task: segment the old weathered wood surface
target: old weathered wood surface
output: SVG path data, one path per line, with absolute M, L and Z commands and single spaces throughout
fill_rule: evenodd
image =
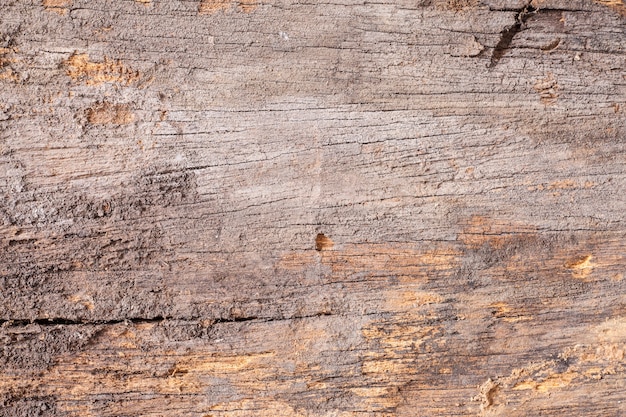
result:
M 298 0 L 0 0 L 0 415 L 5 416 L 546 416 L 624 416 L 626 411 L 626 9 L 622 1 L 410 0 L 309 2 Z

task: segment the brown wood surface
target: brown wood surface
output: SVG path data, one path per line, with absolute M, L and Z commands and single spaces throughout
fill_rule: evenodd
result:
M 349 417 L 390 416 L 624 416 L 626 409 L 626 7 L 622 0 L 410 0 L 309 2 L 297 0 L 0 0 L 0 416 L 248 416 Z

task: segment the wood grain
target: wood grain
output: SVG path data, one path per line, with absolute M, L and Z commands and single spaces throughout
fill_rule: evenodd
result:
M 358 2 L 135 0 L 0 0 L 0 416 L 497 416 L 618 416 L 626 413 L 626 169 L 626 24 L 623 1 L 503 0 Z

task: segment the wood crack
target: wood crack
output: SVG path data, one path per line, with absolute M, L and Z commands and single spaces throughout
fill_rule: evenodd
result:
M 510 48 L 510 46 L 515 36 L 524 29 L 525 24 L 529 17 L 538 12 L 538 9 L 532 5 L 532 1 L 529 1 L 523 8 L 515 10 L 517 11 L 514 24 L 506 28 L 502 31 L 500 40 L 494 49 L 488 69 L 496 66 L 500 60 Z
M 108 320 L 78 320 L 62 318 L 58 318 L 20 319 L 0 319 L 0 327 L 22 327 L 34 324 L 41 326 L 60 326 L 103 325 L 132 324 L 160 323 L 169 320 L 195 321 L 204 319 L 202 317 L 182 318 L 178 319 L 174 317 L 155 316 L 146 318 L 138 317 L 122 319 Z M 327 311 L 315 314 L 286 317 L 265 317 L 253 316 L 235 317 L 219 318 L 215 319 L 211 318 L 207 318 L 213 325 L 226 323 L 257 322 L 263 323 L 278 321 L 306 319 L 333 315 Z
M 169 319 L 168 317 L 158 316 L 148 318 L 139 318 L 141 317 L 123 319 L 109 320 L 77 320 L 62 318 L 54 318 L 26 319 L 4 319 L 0 320 L 0 326 L 17 327 L 26 326 L 32 324 L 36 324 L 40 326 L 54 326 L 61 325 L 65 326 L 74 325 L 112 325 L 124 323 L 132 323 L 136 324 L 147 323 L 159 323 Z

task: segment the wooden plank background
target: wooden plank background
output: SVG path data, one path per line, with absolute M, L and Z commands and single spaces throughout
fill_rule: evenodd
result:
M 626 416 L 626 7 L 622 0 L 407 0 L 310 2 L 297 0 L 0 0 L 0 416 L 328 416 Z

